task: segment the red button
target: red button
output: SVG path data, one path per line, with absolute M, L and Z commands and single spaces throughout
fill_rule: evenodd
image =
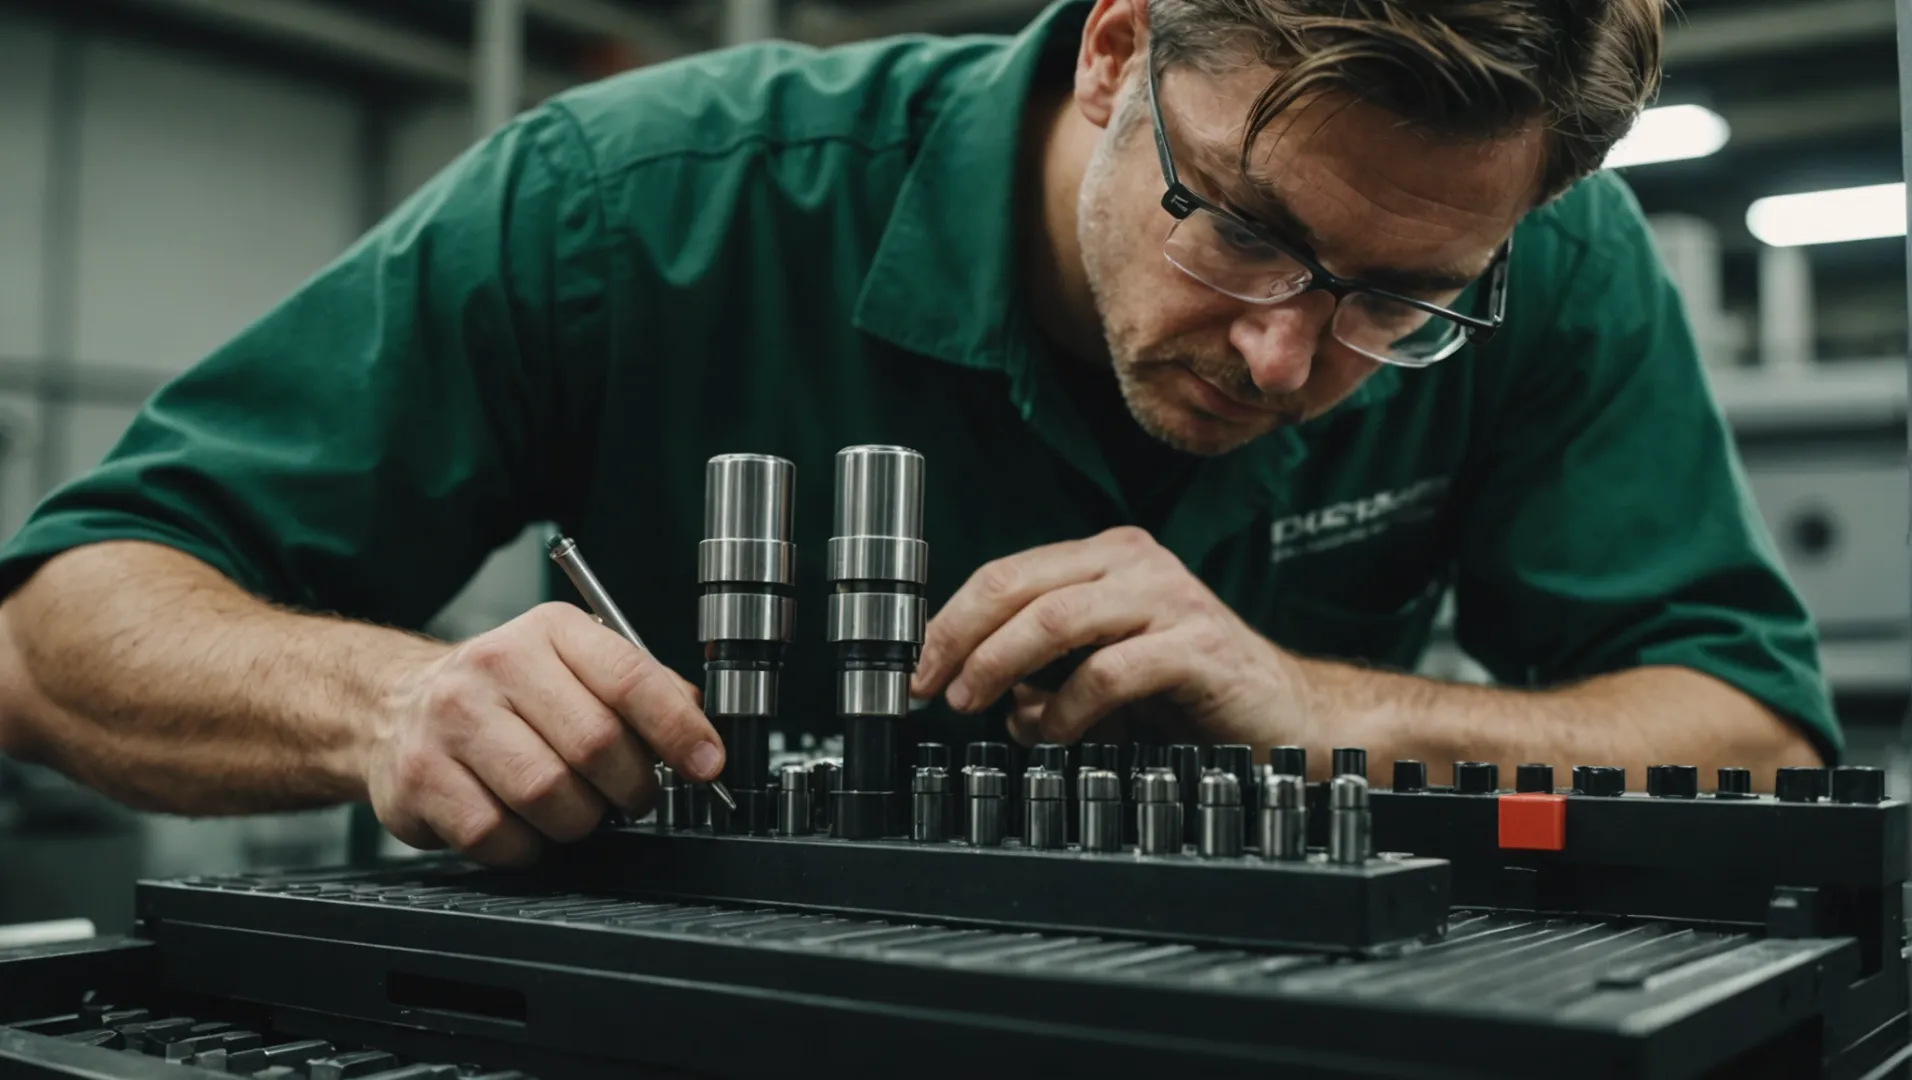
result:
M 1511 849 L 1559 851 L 1565 848 L 1565 821 L 1567 796 L 1559 794 L 1535 793 L 1498 795 L 1498 840 L 1500 848 Z

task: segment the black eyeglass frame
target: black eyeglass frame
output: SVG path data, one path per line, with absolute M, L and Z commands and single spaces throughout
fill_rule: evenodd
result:
M 1333 274 L 1305 247 L 1275 238 L 1264 228 L 1202 198 L 1180 183 L 1168 141 L 1157 92 L 1155 63 L 1152 54 L 1145 56 L 1147 92 L 1155 142 L 1166 188 L 1160 205 L 1178 221 L 1184 221 L 1198 209 L 1207 211 L 1240 228 L 1301 265 L 1309 273 L 1309 284 L 1291 296 L 1263 301 L 1244 300 L 1251 303 L 1285 303 L 1310 292 L 1326 291 L 1338 301 L 1351 293 L 1372 294 L 1460 324 L 1465 342 L 1485 343 L 1491 340 L 1505 322 L 1508 288 L 1508 269 L 1513 243 L 1511 236 L 1501 245 L 1483 275 L 1487 282 L 1486 297 L 1477 303 L 1488 311 L 1486 316 L 1469 315 L 1422 300 Z M 1434 360 L 1444 358 L 1460 348 L 1458 344 Z

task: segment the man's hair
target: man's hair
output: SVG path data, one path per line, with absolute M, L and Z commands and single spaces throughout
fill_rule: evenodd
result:
M 1362 101 L 1401 117 L 1412 128 L 1435 138 L 1492 139 L 1540 123 L 1549 140 L 1539 202 L 1547 201 L 1597 169 L 1659 87 L 1663 0 L 1150 0 L 1150 30 L 1154 60 L 1163 67 L 1181 63 L 1214 73 L 1252 58 L 1277 72 L 1250 110 L 1241 152 L 1244 164 L 1257 137 L 1286 109 L 1302 100 L 1332 94 Z

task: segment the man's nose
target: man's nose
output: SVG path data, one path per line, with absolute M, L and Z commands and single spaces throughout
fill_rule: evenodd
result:
M 1234 320 L 1229 335 L 1230 343 L 1246 363 L 1253 381 L 1264 394 L 1291 393 L 1300 389 L 1307 381 L 1323 336 L 1327 331 L 1335 309 L 1335 298 L 1325 293 L 1312 293 L 1278 305 L 1251 307 Z

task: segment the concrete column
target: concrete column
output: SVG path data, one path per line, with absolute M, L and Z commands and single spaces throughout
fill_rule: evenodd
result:
M 779 34 L 778 0 L 724 0 L 720 39 L 725 46 L 773 38 Z
M 1726 333 L 1721 279 L 1722 259 L 1718 230 L 1708 221 L 1689 215 L 1655 215 L 1649 222 L 1661 258 L 1680 293 L 1702 359 L 1708 367 L 1732 366 L 1731 346 Z
M 1814 304 L 1810 262 L 1806 249 L 1799 247 L 1763 247 L 1760 255 L 1759 278 L 1760 357 L 1762 366 L 1771 371 L 1799 371 L 1811 365 L 1814 359 Z
M 482 138 L 495 131 L 517 114 L 524 98 L 523 24 L 524 20 L 523 0 L 477 0 L 474 6 L 474 39 L 472 84 L 473 118 L 477 137 Z

